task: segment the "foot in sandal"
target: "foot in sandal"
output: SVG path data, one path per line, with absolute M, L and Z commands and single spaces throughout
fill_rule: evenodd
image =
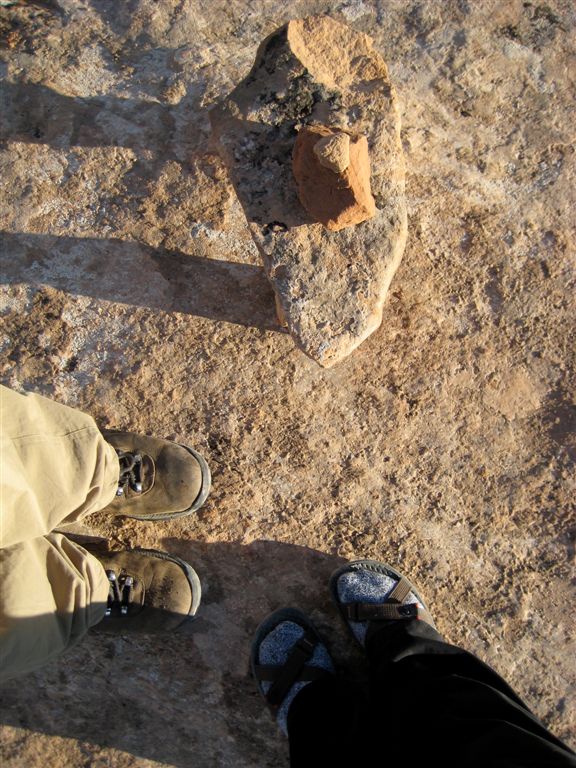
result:
M 289 708 L 297 694 L 312 681 L 328 677 L 334 674 L 334 666 L 328 650 L 314 626 L 306 615 L 295 609 L 285 608 L 272 613 L 258 628 L 252 645 L 251 660 L 251 669 L 260 692 L 283 733 L 287 736 L 287 718 Z
M 420 619 L 434 627 L 434 623 L 422 598 L 408 579 L 386 563 L 370 560 L 359 560 L 351 562 L 334 572 L 330 580 L 330 587 L 332 595 L 341 615 L 355 639 L 364 647 L 367 634 L 374 622 Z

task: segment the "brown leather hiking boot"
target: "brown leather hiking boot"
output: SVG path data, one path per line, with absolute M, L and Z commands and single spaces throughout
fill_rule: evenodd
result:
M 120 464 L 120 474 L 117 497 L 106 509 L 116 514 L 143 520 L 158 521 L 189 515 L 199 509 L 206 499 L 211 488 L 211 476 L 209 468 L 202 456 L 188 446 L 159 438 L 118 431 L 103 431 L 104 438 L 117 450 Z
M 189 564 L 177 557 L 154 550 L 129 550 L 101 553 L 91 548 L 92 554 L 101 562 L 108 576 L 110 588 L 105 618 L 93 628 L 103 632 L 139 632 L 148 633 L 173 630 L 195 615 L 201 600 L 201 585 L 197 574 Z

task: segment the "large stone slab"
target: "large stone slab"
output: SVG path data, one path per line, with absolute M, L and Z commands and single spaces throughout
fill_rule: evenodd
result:
M 300 348 L 325 368 L 344 358 L 381 324 L 384 299 L 402 256 L 407 234 L 403 160 L 397 102 L 384 59 L 374 50 L 371 38 L 327 17 L 311 17 L 291 21 L 268 37 L 260 46 L 251 72 L 211 113 L 212 127 L 276 295 L 279 315 Z M 311 216 L 300 203 L 291 160 L 300 128 L 319 125 L 367 138 L 375 216 L 362 223 L 332 231 Z

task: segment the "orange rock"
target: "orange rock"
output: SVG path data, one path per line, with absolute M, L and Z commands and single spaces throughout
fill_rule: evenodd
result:
M 376 211 L 375 202 L 370 190 L 370 165 L 367 140 L 365 136 L 342 131 L 321 125 L 304 126 L 298 133 L 293 152 L 293 171 L 297 183 L 300 202 L 313 219 L 332 231 L 337 231 L 345 227 L 353 226 L 373 217 Z

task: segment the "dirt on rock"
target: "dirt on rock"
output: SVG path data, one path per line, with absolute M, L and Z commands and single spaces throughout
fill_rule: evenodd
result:
M 213 494 L 197 516 L 152 525 L 95 514 L 85 523 L 117 547 L 138 545 L 173 552 L 193 564 L 203 583 L 204 602 L 191 632 L 163 638 L 91 636 L 42 670 L 3 686 L 0 726 L 4 767 L 287 766 L 287 746 L 262 705 L 247 669 L 251 634 L 268 611 L 287 604 L 307 610 L 328 638 L 339 664 L 350 658 L 361 668 L 328 597 L 327 576 L 346 558 L 386 559 L 407 573 L 423 593 L 442 634 L 494 666 L 559 737 L 576 745 L 573 600 L 575 499 L 574 307 L 574 7 L 568 0 L 369 1 L 163 0 L 49 0 L 3 6 L 0 29 L 3 83 L 1 133 L 2 302 L 1 381 L 14 389 L 35 391 L 90 412 L 102 427 L 124 428 L 188 442 L 204 454 L 213 469 Z M 371 36 L 389 66 L 401 105 L 409 219 L 407 248 L 386 301 L 382 326 L 346 360 L 325 371 L 301 352 L 277 324 L 272 293 L 237 196 L 211 140 L 208 111 L 250 71 L 260 41 L 290 19 L 323 12 Z

